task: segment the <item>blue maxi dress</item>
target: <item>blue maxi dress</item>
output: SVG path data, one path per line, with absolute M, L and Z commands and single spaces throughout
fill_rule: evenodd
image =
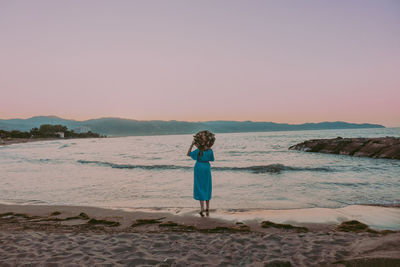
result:
M 190 153 L 191 158 L 196 161 L 194 168 L 194 180 L 193 195 L 194 199 L 202 201 L 210 200 L 212 192 L 212 184 L 211 167 L 209 161 L 214 161 L 214 155 L 212 149 L 207 150 L 203 151 L 203 155 L 199 156 L 199 148 Z

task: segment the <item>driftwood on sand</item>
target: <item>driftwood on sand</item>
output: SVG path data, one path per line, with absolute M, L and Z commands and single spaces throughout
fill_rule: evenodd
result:
M 396 159 L 400 159 L 400 138 L 392 137 L 368 138 L 346 138 L 339 137 L 331 139 L 315 139 L 306 141 L 289 147 L 292 150 L 299 150 L 309 152 L 315 152 L 356 156 L 377 158 Z

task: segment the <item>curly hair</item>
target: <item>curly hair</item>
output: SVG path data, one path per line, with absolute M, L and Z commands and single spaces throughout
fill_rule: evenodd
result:
M 215 134 L 214 134 L 207 130 L 203 130 L 194 135 L 194 142 L 196 146 L 199 150 L 199 155 L 197 156 L 201 156 L 206 148 L 208 149 L 212 147 L 215 141 Z

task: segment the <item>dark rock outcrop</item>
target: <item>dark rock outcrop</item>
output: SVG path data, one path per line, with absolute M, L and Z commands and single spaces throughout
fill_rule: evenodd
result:
M 400 138 L 392 137 L 370 138 L 344 138 L 339 137 L 332 139 L 318 139 L 308 140 L 290 147 L 291 150 L 299 150 L 309 152 L 315 152 L 356 156 L 377 158 L 398 159 L 400 160 Z

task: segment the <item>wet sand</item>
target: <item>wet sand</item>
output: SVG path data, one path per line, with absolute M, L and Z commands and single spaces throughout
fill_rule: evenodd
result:
M 263 224 L 272 226 L 264 229 L 259 220 L 224 220 L 212 217 L 218 211 L 211 211 L 210 217 L 201 217 L 195 212 L 179 215 L 163 212 L 124 211 L 89 207 L 57 206 L 0 205 L 0 266 L 59 264 L 57 265 L 82 265 L 109 264 L 119 266 L 157 265 L 162 266 L 199 266 L 203 265 L 216 266 L 341 266 L 400 266 L 400 231 L 377 231 L 367 228 L 347 232 L 339 229 L 337 224 L 315 223 L 294 223 L 293 227 L 285 224 Z

